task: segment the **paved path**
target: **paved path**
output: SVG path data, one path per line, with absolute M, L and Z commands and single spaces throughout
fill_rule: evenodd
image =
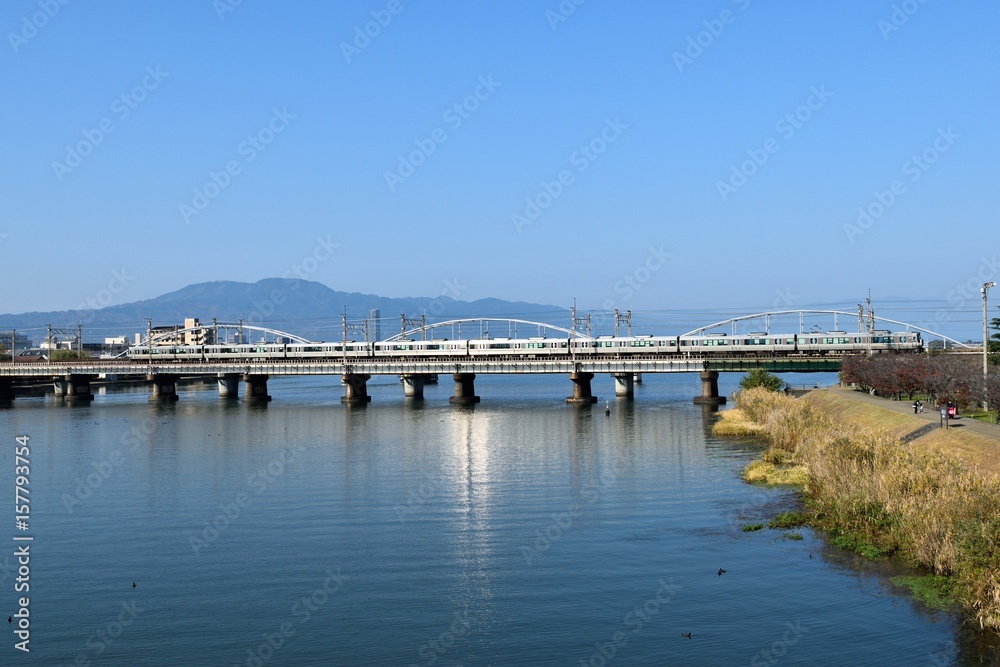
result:
M 924 414 L 913 414 L 912 401 L 897 401 L 873 396 L 844 387 L 835 386 L 826 389 L 833 392 L 848 395 L 853 399 L 927 421 L 929 424 L 940 425 L 940 410 L 926 404 Z M 949 420 L 949 428 L 972 432 L 995 439 L 1000 441 L 1000 426 L 983 422 L 969 418 L 962 418 Z M 926 434 L 925 427 L 921 427 L 919 435 L 915 431 L 903 437 L 908 441 Z

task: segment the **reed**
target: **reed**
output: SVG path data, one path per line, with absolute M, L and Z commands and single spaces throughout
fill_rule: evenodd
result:
M 1000 495 L 1000 480 L 971 470 L 954 458 L 940 453 L 915 451 L 885 430 L 833 416 L 805 402 L 767 390 L 753 389 L 738 393 L 735 405 L 745 418 L 761 426 L 773 447 L 743 472 L 748 481 L 784 480 L 802 488 L 812 525 L 830 532 L 836 544 L 871 556 L 896 555 L 939 576 L 949 577 L 952 592 L 982 627 L 1000 628 Z

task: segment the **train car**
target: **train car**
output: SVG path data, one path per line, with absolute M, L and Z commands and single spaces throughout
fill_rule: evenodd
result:
M 261 359 L 270 359 L 283 358 L 285 354 L 285 346 L 281 344 L 248 343 L 246 344 L 229 344 L 207 345 L 201 346 L 204 360 L 209 361 L 235 361 Z
M 678 336 L 667 337 L 648 335 L 638 335 L 629 337 L 600 336 L 596 339 L 576 339 L 574 347 L 575 354 L 581 355 L 605 355 L 612 354 L 619 358 L 676 354 L 678 350 Z
M 924 345 L 918 332 L 893 332 L 886 330 L 877 330 L 872 332 L 852 333 L 837 331 L 801 334 L 797 335 L 797 350 L 803 353 L 816 355 L 900 351 L 920 351 Z
M 566 339 L 551 339 L 543 337 L 534 337 L 526 339 L 516 339 L 500 337 L 487 339 L 468 340 L 469 355 L 473 357 L 513 357 L 530 359 L 535 358 L 545 358 L 567 354 L 568 346 Z
M 795 353 L 795 335 L 785 335 L 769 334 L 765 332 L 753 332 L 732 337 L 730 351 L 746 356 L 761 356 L 784 355 Z
M 372 344 L 365 342 L 347 341 L 346 343 L 342 342 L 297 343 L 285 345 L 284 357 L 290 359 L 327 359 L 335 361 L 346 357 L 350 359 L 367 359 L 372 357 Z
M 436 339 L 427 341 L 407 339 L 388 342 L 378 342 L 373 344 L 374 348 L 373 352 L 374 358 L 398 358 L 463 357 L 468 356 L 468 341 L 458 340 Z
M 709 334 L 696 336 L 683 336 L 679 337 L 679 352 L 686 356 L 697 355 L 713 355 L 730 353 L 731 349 L 731 339 L 724 333 L 713 333 Z

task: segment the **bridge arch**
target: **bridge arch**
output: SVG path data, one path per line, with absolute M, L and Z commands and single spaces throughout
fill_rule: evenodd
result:
M 175 329 L 151 336 L 147 335 L 137 347 L 146 346 L 176 336 L 191 332 L 206 331 L 213 331 L 213 338 L 217 339 L 219 330 L 229 331 L 236 330 L 241 338 L 244 331 L 261 332 L 266 340 L 268 334 L 276 338 L 286 338 L 297 343 L 310 343 L 310 341 L 297 335 L 269 328 L 239 323 L 216 323 L 212 324 L 202 324 L 191 327 Z M 125 356 L 124 352 L 117 356 Z
M 763 318 L 765 322 L 764 330 L 770 334 L 770 317 L 776 316 L 799 315 L 800 333 L 805 333 L 803 329 L 804 315 L 809 314 L 822 314 L 834 316 L 834 330 L 838 330 L 838 317 L 843 316 L 851 318 L 859 318 L 858 313 L 838 310 L 801 309 L 795 310 L 769 311 L 748 315 L 744 315 L 731 318 L 695 329 L 681 335 L 686 336 L 699 335 L 711 330 L 732 324 L 733 333 L 736 334 L 736 326 L 738 322 Z M 872 315 L 873 320 L 905 327 L 906 331 L 915 330 L 944 340 L 951 343 L 955 346 L 967 349 L 971 347 L 946 335 L 919 326 L 882 317 Z
M 423 326 L 403 331 L 383 340 L 383 342 L 391 342 L 417 336 L 423 336 L 428 332 L 442 328 L 451 327 L 455 332 L 457 327 L 457 335 L 453 334 L 452 339 L 463 339 L 461 332 L 461 324 L 479 324 L 479 339 L 489 336 L 489 323 L 496 323 L 507 326 L 509 337 L 516 337 L 516 329 L 518 324 L 537 328 L 539 337 L 543 331 L 555 331 L 565 335 L 565 337 L 588 338 L 586 334 L 559 326 L 540 322 L 519 319 L 505 318 L 490 318 L 466 318 L 450 320 L 436 323 L 429 323 Z

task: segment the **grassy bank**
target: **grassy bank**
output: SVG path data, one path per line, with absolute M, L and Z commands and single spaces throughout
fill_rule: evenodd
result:
M 834 543 L 870 556 L 896 555 L 937 575 L 949 577 L 951 591 L 981 626 L 1000 629 L 1000 495 L 1000 480 L 949 454 L 903 444 L 899 438 L 909 427 L 898 414 L 862 415 L 858 406 L 822 398 L 803 400 L 764 390 L 748 390 L 737 395 L 737 416 L 727 419 L 745 421 L 760 427 L 772 446 L 762 461 L 748 466 L 747 473 L 768 462 L 779 471 L 797 470 L 811 525 L 830 532 Z

